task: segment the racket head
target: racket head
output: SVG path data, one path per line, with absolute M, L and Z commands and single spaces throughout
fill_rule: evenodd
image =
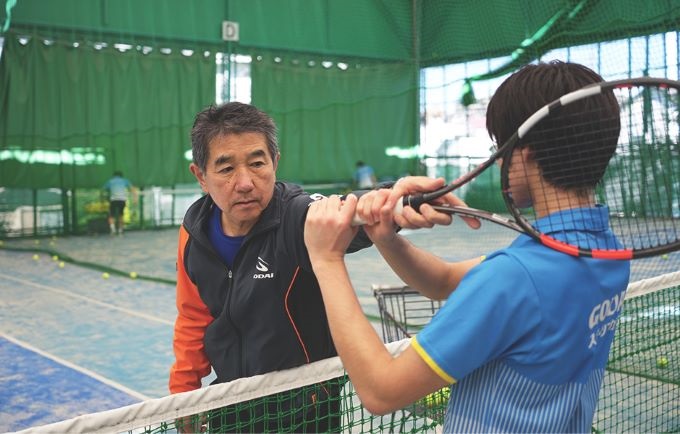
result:
M 567 94 L 538 110 L 521 125 L 509 146 L 505 146 L 501 161 L 501 183 L 504 200 L 515 221 L 525 232 L 545 245 L 572 255 L 608 259 L 632 259 L 652 256 L 680 249 L 680 82 L 661 78 L 642 77 L 594 84 Z M 597 227 L 608 228 L 616 239 L 593 236 L 593 218 Z M 596 213 L 585 210 L 599 203 Z

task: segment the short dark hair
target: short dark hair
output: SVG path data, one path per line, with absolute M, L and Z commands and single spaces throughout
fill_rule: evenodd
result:
M 121 176 L 123 176 L 123 172 L 121 170 L 117 170 L 113 172 L 113 176 L 123 177 Z
M 272 118 L 264 112 L 252 105 L 238 102 L 230 102 L 220 105 L 212 105 L 203 110 L 196 115 L 191 134 L 193 162 L 205 173 L 209 150 L 209 144 L 216 136 L 246 133 L 261 133 L 265 138 L 271 157 L 274 162 L 279 152 L 277 137 L 277 128 Z
M 530 148 L 544 178 L 554 186 L 574 190 L 584 195 L 594 188 L 603 176 L 607 165 L 617 146 L 620 129 L 619 104 L 611 91 L 568 104 L 560 109 L 555 116 L 532 129 L 522 140 L 519 146 Z M 514 73 L 501 84 L 491 99 L 487 109 L 486 126 L 490 137 L 498 144 L 504 144 L 527 118 L 543 106 L 568 93 L 588 85 L 604 81 L 600 75 L 583 65 L 558 61 L 526 65 Z M 581 166 L 571 174 L 555 176 L 555 167 L 563 167 L 563 161 L 578 161 Z M 564 125 L 570 126 L 569 136 L 565 137 Z M 559 137 L 554 137 L 557 130 Z

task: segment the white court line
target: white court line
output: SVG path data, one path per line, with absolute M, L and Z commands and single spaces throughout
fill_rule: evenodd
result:
M 113 381 L 85 368 L 81 367 L 63 359 L 34 347 L 29 344 L 0 332 L 0 337 L 5 339 L 30 351 L 52 360 L 62 365 L 91 377 L 111 387 L 121 391 L 127 394 L 143 401 L 151 399 L 151 398 L 147 396 Z
M 6 279 L 45 290 L 75 298 L 83 300 L 90 303 L 125 313 L 129 315 L 164 324 L 174 326 L 174 322 L 133 310 L 120 307 L 91 298 L 70 292 L 66 290 L 45 285 L 14 277 L 6 274 L 0 273 L 0 277 Z

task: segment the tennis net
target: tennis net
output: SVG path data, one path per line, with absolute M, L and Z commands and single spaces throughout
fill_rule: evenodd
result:
M 593 425 L 593 432 L 680 432 L 680 272 L 671 272 L 663 275 L 634 282 L 629 285 L 612 347 Z M 386 287 L 374 286 L 373 291 L 380 311 L 384 341 L 408 338 L 423 328 L 444 303 L 427 299 L 410 287 Z
M 24 433 L 66 432 L 71 433 L 95 432 L 118 433 L 223 432 L 347 432 L 376 433 L 391 432 L 410 433 L 441 432 L 449 389 L 444 389 L 392 414 L 381 416 L 372 415 L 362 406 L 339 358 L 335 357 L 285 371 L 275 372 L 146 401 L 117 409 L 84 415 L 57 423 L 26 429 Z M 623 311 L 619 321 L 593 425 L 593 432 L 680 432 L 680 271 L 632 283 L 629 287 Z M 409 287 L 373 288 L 382 316 L 384 340 L 393 340 L 385 345 L 392 354 L 398 354 L 408 346 L 410 336 L 423 327 L 442 305 L 423 297 Z
M 410 433 L 435 432 L 442 424 L 449 390 L 443 389 L 401 410 L 385 416 L 370 415 L 363 407 L 337 356 L 297 368 L 236 380 L 228 383 L 213 385 L 198 390 L 167 396 L 112 410 L 84 415 L 60 422 L 27 429 L 22 433 L 91 433 L 152 433 L 197 432 L 307 432 L 311 433 L 328 432 L 406 432 Z M 392 354 L 397 354 L 408 346 L 408 339 L 385 345 Z

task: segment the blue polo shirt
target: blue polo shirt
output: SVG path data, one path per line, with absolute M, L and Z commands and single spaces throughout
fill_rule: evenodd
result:
M 508 247 L 494 253 L 468 273 L 427 327 L 412 340 L 413 347 L 441 377 L 453 384 L 444 425 L 444 432 L 590 432 L 593 417 L 609 351 L 630 274 L 630 262 L 573 257 L 547 248 L 526 235 L 521 235 Z M 575 237 L 590 239 L 592 246 L 611 246 L 618 242 L 608 228 L 608 210 L 605 206 L 559 212 L 537 221 L 537 225 L 551 225 L 550 235 L 564 242 Z
M 105 183 L 103 188 L 109 191 L 109 196 L 110 200 L 115 201 L 126 201 L 128 196 L 127 192 L 132 186 L 129 180 L 126 179 L 119 176 L 114 176 Z

